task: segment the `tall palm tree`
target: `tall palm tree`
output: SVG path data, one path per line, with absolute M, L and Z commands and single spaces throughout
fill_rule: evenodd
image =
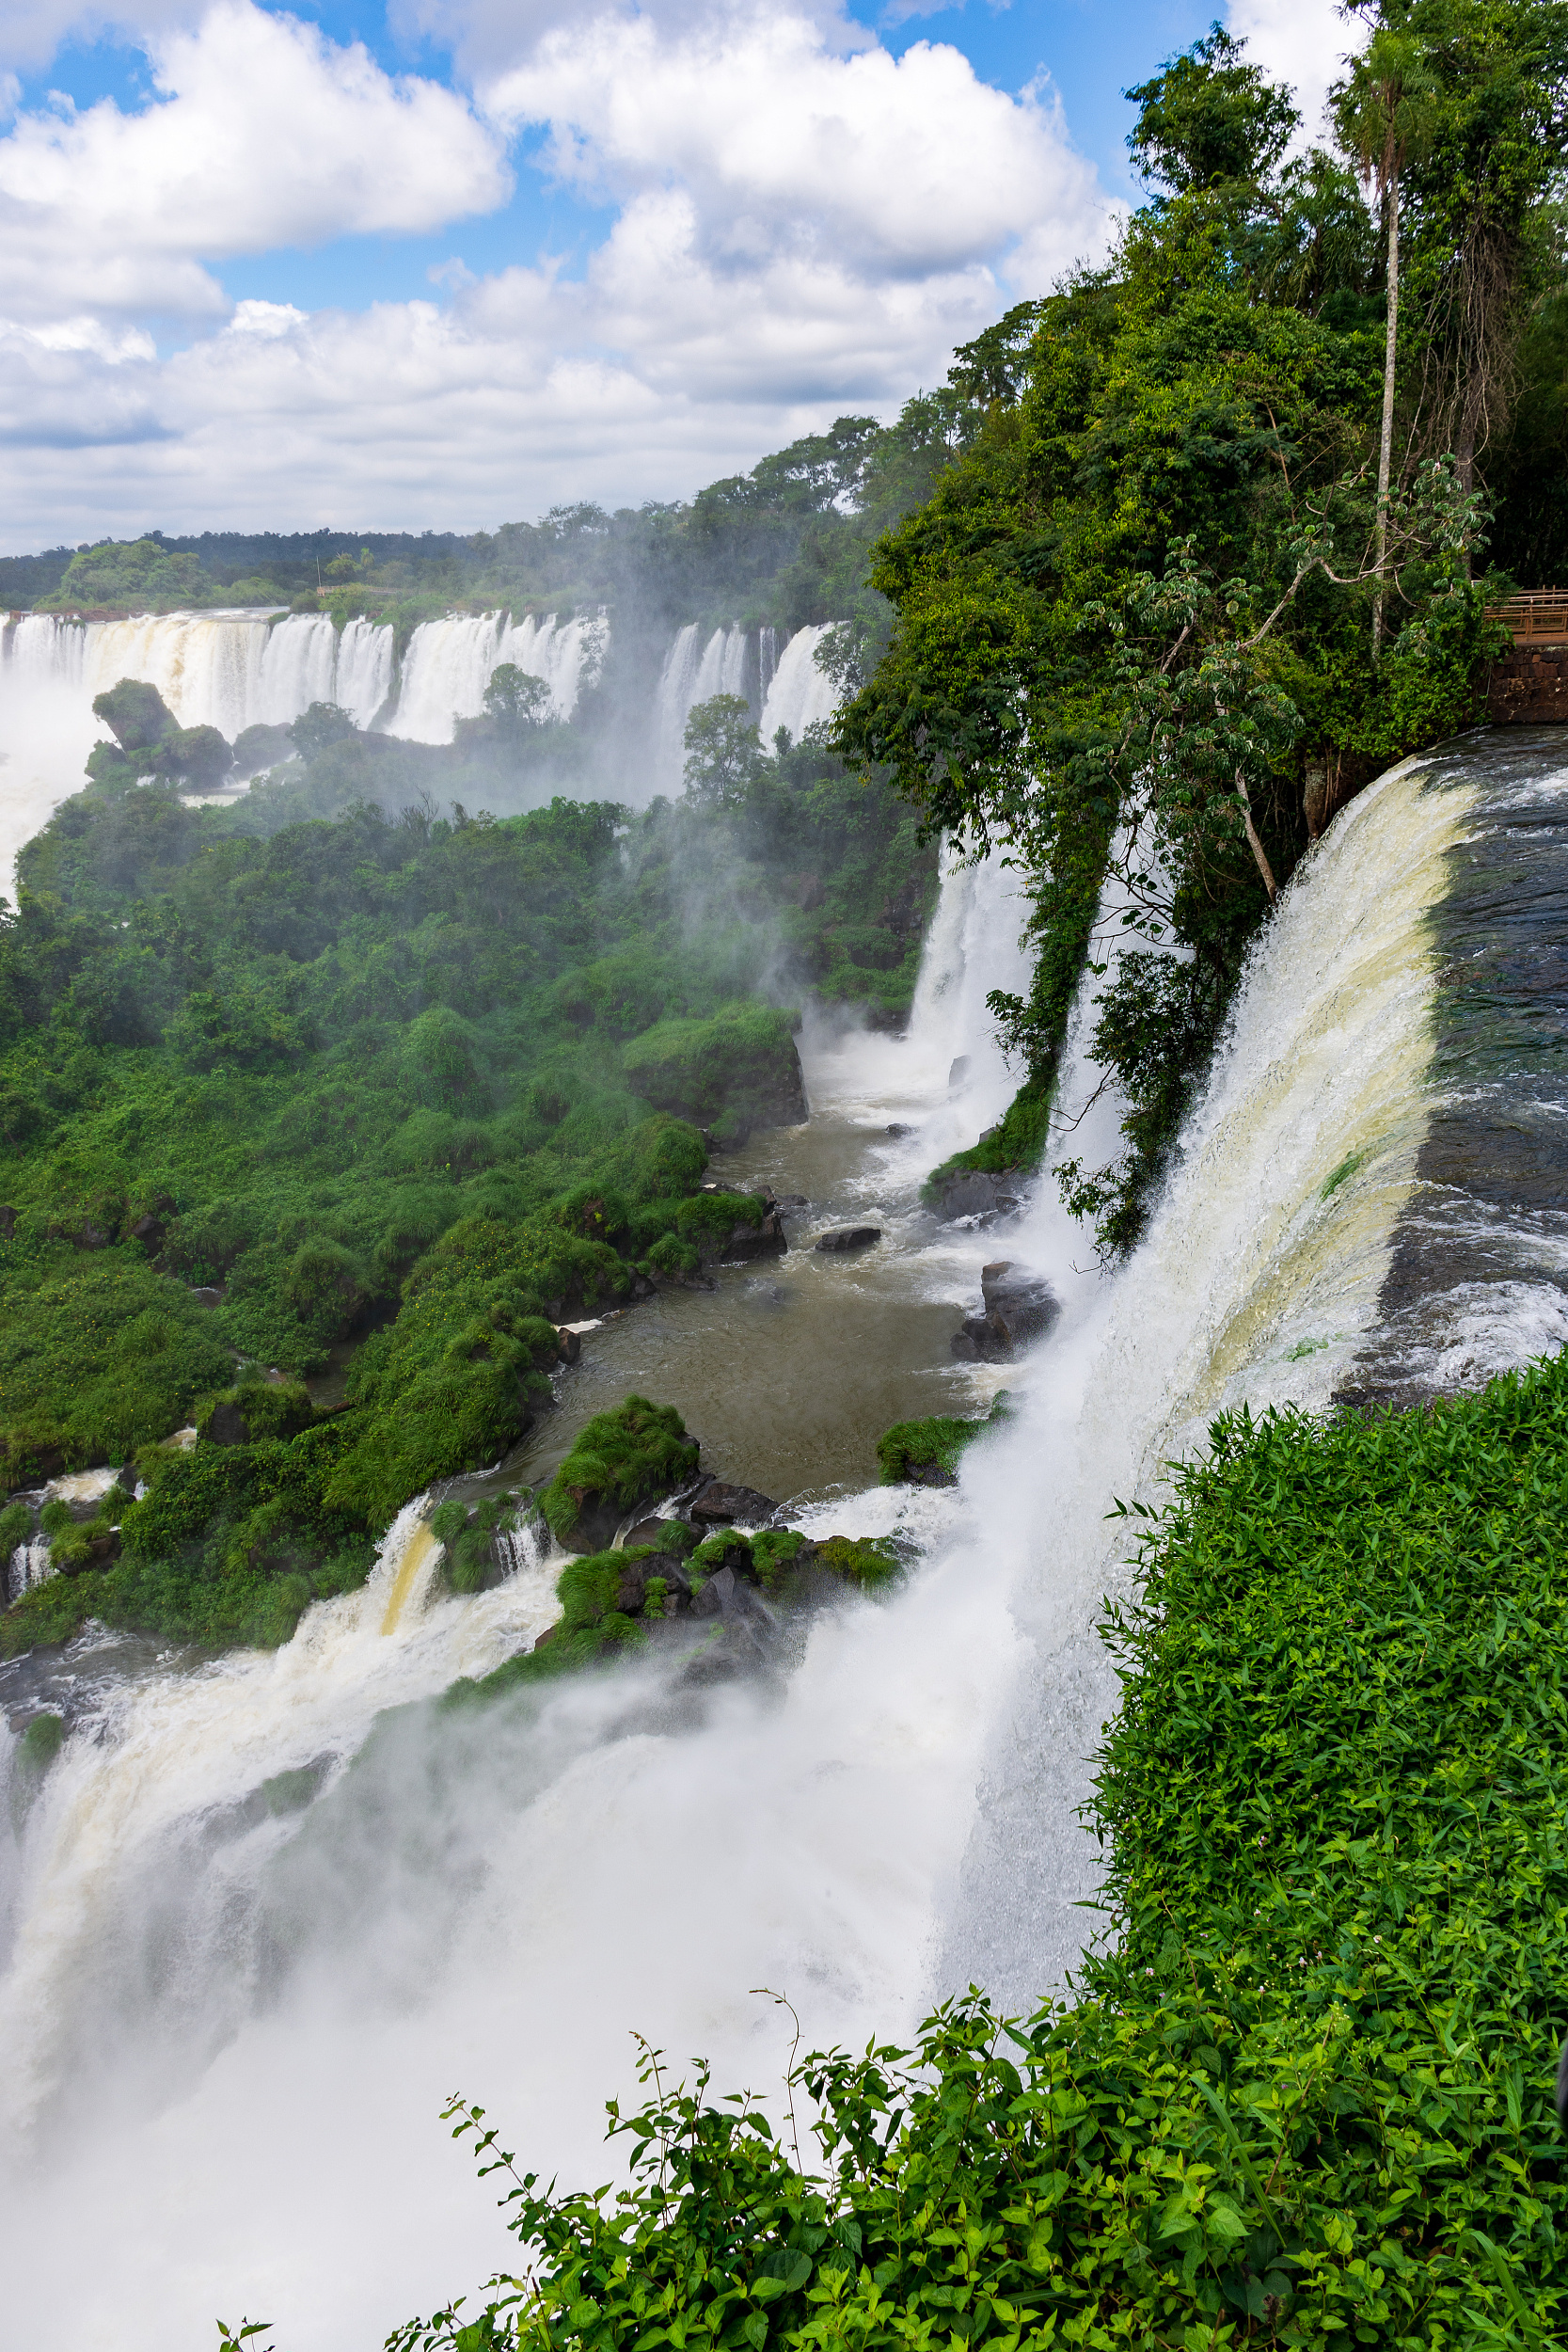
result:
M 1401 177 L 1408 163 L 1431 139 L 1434 127 L 1435 83 L 1405 10 L 1393 22 L 1389 10 L 1334 96 L 1339 136 L 1359 166 L 1363 181 L 1374 183 L 1386 234 L 1386 319 L 1384 383 L 1379 451 L 1372 648 L 1376 661 L 1383 640 L 1394 411 L 1397 372 L 1400 281 Z

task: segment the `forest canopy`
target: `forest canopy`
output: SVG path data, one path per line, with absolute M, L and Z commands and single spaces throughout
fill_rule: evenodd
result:
M 973 844 L 1006 843 L 1036 887 L 1038 956 L 1033 994 L 994 1004 L 1036 1101 L 1047 1098 L 1101 888 L 1109 876 L 1126 911 L 1102 999 L 1094 1050 L 1125 1092 L 1124 1152 L 1107 1168 L 1065 1169 L 1068 1197 L 1115 1251 L 1136 1238 L 1158 1170 L 1219 1033 L 1248 942 L 1306 848 L 1349 796 L 1400 755 L 1450 734 L 1479 715 L 1494 598 L 1520 581 L 1506 566 L 1568 567 L 1562 467 L 1537 463 L 1568 436 L 1560 191 L 1568 111 L 1568 13 L 1559 0 L 1385 0 L 1334 98 L 1335 145 L 1293 152 L 1297 110 L 1219 26 L 1128 94 L 1140 107 L 1129 147 L 1150 192 L 1103 266 L 1080 270 L 990 331 L 994 368 L 982 428 L 875 550 L 870 580 L 897 614 L 889 644 L 838 719 L 834 740 L 849 761 L 892 777 L 936 825 Z

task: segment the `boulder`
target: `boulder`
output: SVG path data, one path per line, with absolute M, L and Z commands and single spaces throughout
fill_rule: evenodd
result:
M 721 1245 L 719 1255 L 724 1263 L 744 1263 L 783 1254 L 788 1249 L 781 1216 L 776 1204 L 770 1203 L 759 1227 L 736 1223 L 727 1241 Z
M 209 1442 L 219 1446 L 246 1445 L 250 1444 L 250 1430 L 244 1413 L 238 1405 L 232 1402 L 224 1402 L 214 1406 L 209 1420 L 206 1433 Z
M 623 1548 L 628 1550 L 647 1546 L 662 1547 L 668 1537 L 672 1525 L 679 1523 L 655 1517 L 641 1521 L 629 1530 L 623 1540 Z
M 558 1330 L 558 1349 L 560 1360 L 567 1365 L 578 1362 L 581 1350 L 580 1335 L 562 1325 Z
M 799 1193 L 789 1193 L 778 1196 L 773 1202 L 774 1209 L 781 1211 L 796 1211 L 808 1208 L 810 1204 L 808 1197 Z
M 904 1138 L 914 1132 L 913 1126 L 906 1122 L 895 1121 L 888 1124 L 885 1129 L 886 1135 L 892 1138 Z
M 1022 1171 L 1010 1168 L 997 1173 L 987 1171 L 960 1171 L 942 1183 L 934 1209 L 942 1221 L 951 1221 L 963 1216 L 1005 1214 L 1017 1210 L 1022 1204 Z
M 986 1312 L 993 1327 L 1004 1330 L 1010 1346 L 1018 1347 L 1046 1335 L 1060 1315 L 1060 1303 L 1044 1278 L 1006 1260 L 987 1264 L 982 1270 L 982 1291 Z
M 817 1237 L 814 1248 L 819 1252 L 841 1253 L 855 1252 L 874 1245 L 882 1238 L 882 1229 L 872 1226 L 857 1226 L 830 1230 Z
M 992 1263 L 982 1269 L 983 1313 L 967 1317 L 951 1343 L 952 1355 L 962 1360 L 1009 1360 L 1020 1348 L 1048 1334 L 1060 1313 L 1060 1303 L 1042 1278 L 1006 1261 Z
M 645 1607 L 648 1583 L 659 1579 L 666 1584 L 665 1613 L 673 1617 L 689 1613 L 692 1602 L 691 1589 L 680 1560 L 673 1554 L 655 1552 L 627 1562 L 622 1571 L 614 1603 L 615 1609 L 629 1615 L 640 1614 Z
M 688 1508 L 692 1526 L 705 1529 L 715 1529 L 739 1522 L 757 1527 L 771 1518 L 779 1507 L 774 1502 L 757 1490 L 715 1481 L 701 1491 Z
M 751 1619 L 768 1622 L 769 1613 L 752 1584 L 737 1574 L 736 1568 L 727 1564 L 707 1578 L 692 1601 L 690 1613 L 695 1618 L 719 1618 L 727 1625 Z
M 166 1229 L 163 1218 L 151 1211 L 140 1216 L 130 1226 L 128 1237 L 141 1244 L 150 1257 L 156 1255 L 164 1244 Z

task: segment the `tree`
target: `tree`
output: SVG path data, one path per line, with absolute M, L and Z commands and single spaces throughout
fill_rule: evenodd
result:
M 1236 183 L 1255 184 L 1265 181 L 1278 165 L 1300 120 L 1287 89 L 1268 83 L 1259 69 L 1244 60 L 1244 48 L 1217 23 L 1185 54 L 1166 60 L 1155 77 L 1121 93 L 1142 109 L 1127 145 L 1143 176 L 1174 196 Z
M 684 739 L 686 748 L 685 781 L 687 798 L 708 807 L 736 809 L 745 803 L 768 765 L 757 728 L 745 697 L 721 694 L 694 707 L 688 719 Z
M 519 733 L 542 726 L 549 719 L 550 691 L 544 678 L 524 672 L 515 663 L 501 663 L 493 673 L 483 693 L 483 708 L 506 734 Z
M 1393 430 L 1397 373 L 1400 288 L 1400 179 L 1410 157 L 1433 135 L 1435 85 L 1419 40 L 1403 25 L 1382 24 L 1336 94 L 1336 117 L 1340 138 L 1359 166 L 1364 179 L 1375 182 L 1386 241 L 1385 353 L 1375 529 L 1377 586 L 1372 612 L 1372 659 L 1379 659 L 1383 640 Z
M 153 772 L 178 778 L 200 789 L 212 789 L 234 767 L 234 752 L 217 728 L 205 724 L 187 729 L 175 728 L 159 746 L 152 764 Z
M 163 611 L 176 605 L 198 605 L 212 602 L 215 587 L 195 555 L 167 549 L 155 535 L 122 544 L 107 540 L 75 552 L 55 594 L 40 600 L 40 610 L 101 606 L 136 606 Z
M 331 703 L 315 702 L 289 726 L 288 736 L 301 755 L 308 759 L 356 735 L 357 728 L 352 715 L 341 707 Z
M 108 725 L 125 754 L 135 754 L 154 749 L 176 728 L 176 722 L 157 689 L 146 681 L 121 679 L 115 687 L 96 696 L 92 705 L 93 715 Z

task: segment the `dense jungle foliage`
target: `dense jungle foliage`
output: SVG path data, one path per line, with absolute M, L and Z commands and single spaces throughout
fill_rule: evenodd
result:
M 763 1213 L 756 1199 L 701 1188 L 711 1150 L 804 1111 L 789 1007 L 808 988 L 889 1019 L 909 1000 L 935 874 L 910 812 L 809 744 L 765 757 L 751 727 L 738 773 L 642 813 L 562 802 L 508 820 L 358 805 L 301 819 L 313 799 L 338 808 L 357 740 L 314 715 L 299 725 L 306 756 L 226 809 L 186 806 L 175 781 L 128 782 L 107 766 L 23 853 L 19 912 L 0 924 L 0 1454 L 7 1490 L 81 1464 L 137 1462 L 148 1498 L 78 1533 L 69 1567 L 0 1619 L 6 1647 L 64 1636 L 87 1615 L 207 1639 L 285 1639 L 308 1600 L 362 1578 L 376 1530 L 430 1481 L 496 1459 L 527 1425 L 558 1359 L 557 1324 L 693 1273 Z M 336 1372 L 342 1397 L 318 1412 L 296 1383 Z M 202 1433 L 189 1452 L 162 1443 L 192 1422 Z
M 1477 713 L 1490 644 L 1485 604 L 1514 577 L 1527 588 L 1568 578 L 1568 511 L 1555 453 L 1568 432 L 1561 170 L 1568 122 L 1568 13 L 1559 0 L 1383 0 L 1335 98 L 1336 148 L 1293 153 L 1296 110 L 1219 27 L 1128 95 L 1141 107 L 1129 146 L 1150 192 L 1109 260 L 1010 312 L 987 343 L 990 403 L 981 431 L 877 548 L 870 579 L 898 615 L 880 660 L 846 659 L 860 687 L 834 731 L 846 757 L 893 776 L 934 823 L 974 842 L 1005 841 L 1035 880 L 1039 954 L 1031 995 L 994 1002 L 1026 1080 L 1009 1127 L 961 1161 L 995 1168 L 1039 1153 L 1056 1057 L 1104 878 L 1124 911 L 1092 945 L 1108 972 L 1094 1046 L 1126 1092 L 1125 1150 L 1110 1167 L 1063 1170 L 1069 1198 L 1117 1251 L 1139 1232 L 1150 1186 L 1210 1055 L 1251 937 L 1308 842 L 1354 790 L 1399 755 L 1454 732 Z M 1390 248 L 1403 294 L 1390 333 Z
M 1317 1426 L 1297 1414 L 1221 1420 L 1160 1517 L 1145 1519 L 1135 1597 L 1108 1617 L 1127 1692 L 1101 1759 L 1092 1817 L 1110 1848 L 1106 1920 L 1117 1945 L 1084 1963 L 1076 2006 L 1006 2022 L 976 1993 L 928 2019 L 916 2047 L 807 2057 L 771 2114 L 749 2096 L 713 2102 L 705 2072 L 682 2084 L 648 2051 L 649 2105 L 610 2122 L 630 2149 L 629 2188 L 563 2196 L 501 2152 L 497 2128 L 461 2099 L 451 2108 L 521 2245 L 516 2275 L 389 2338 L 394 2352 L 677 2345 L 741 2352 L 963 2344 L 1020 2352 L 1061 2345 L 1531 2346 L 1560 2341 L 1568 2286 L 1568 2188 L 1551 2090 L 1568 1981 L 1568 1358 L 1435 1408 Z

